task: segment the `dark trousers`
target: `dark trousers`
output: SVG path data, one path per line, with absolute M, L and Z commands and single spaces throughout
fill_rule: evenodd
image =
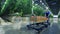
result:
M 50 16 L 45 16 L 48 18 L 47 22 L 50 26 L 49 17 Z

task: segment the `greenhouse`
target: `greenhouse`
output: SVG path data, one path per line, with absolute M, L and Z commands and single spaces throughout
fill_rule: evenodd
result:
M 60 0 L 0 0 L 0 34 L 60 34 Z

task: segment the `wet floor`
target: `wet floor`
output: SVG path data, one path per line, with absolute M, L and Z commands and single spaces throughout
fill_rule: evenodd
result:
M 58 19 L 59 18 L 53 18 L 53 21 L 51 22 L 52 24 L 53 25 L 48 28 L 46 28 L 48 29 L 41 34 L 60 34 L 60 26 L 59 28 L 60 24 L 58 23 L 60 23 Z
M 36 34 L 36 31 L 34 30 L 29 30 L 25 27 L 21 27 L 20 29 L 12 29 L 14 28 L 10 26 L 13 26 L 11 25 L 7 26 L 0 26 L 0 34 Z M 49 26 L 46 30 L 45 29 L 42 33 L 41 31 L 41 34 L 60 34 L 60 22 L 58 18 L 51 18 L 50 22 L 51 22 L 50 28 Z

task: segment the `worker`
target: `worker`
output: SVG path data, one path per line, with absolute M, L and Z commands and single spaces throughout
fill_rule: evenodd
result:
M 48 18 L 47 23 L 50 24 L 49 21 L 49 19 L 50 11 L 46 11 L 45 14 L 46 18 Z

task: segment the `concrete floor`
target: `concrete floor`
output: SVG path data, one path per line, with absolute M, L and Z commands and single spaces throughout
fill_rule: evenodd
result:
M 60 26 L 59 28 L 60 24 L 58 23 L 60 23 L 58 19 L 59 18 L 53 18 L 52 24 L 53 25 L 46 29 L 48 30 L 45 31 L 41 33 L 43 34 L 60 34 Z
M 0 34 L 36 34 L 36 31 L 35 30 L 29 30 L 26 27 L 22 27 L 20 29 L 12 29 L 12 27 L 11 26 L 4 26 L 4 27 L 0 26 Z M 53 19 L 51 19 L 51 21 L 50 21 L 52 25 L 49 27 L 45 31 L 41 32 L 41 34 L 60 34 L 60 24 L 58 20 L 58 18 L 53 18 Z M 52 21 L 52 20 L 54 20 Z M 55 23 L 55 22 L 57 22 Z

